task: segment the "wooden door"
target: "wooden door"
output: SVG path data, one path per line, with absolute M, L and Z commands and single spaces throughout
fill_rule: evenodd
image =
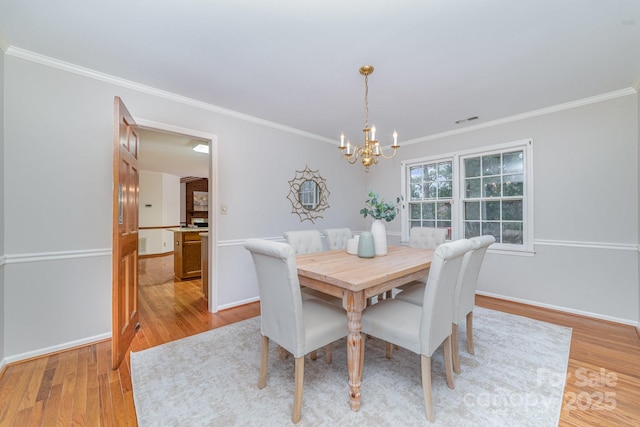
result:
M 139 138 L 134 120 L 119 97 L 114 98 L 114 132 L 113 201 L 112 310 L 112 368 L 116 370 L 122 361 L 139 326 L 138 297 L 138 209 L 139 179 L 138 170 Z

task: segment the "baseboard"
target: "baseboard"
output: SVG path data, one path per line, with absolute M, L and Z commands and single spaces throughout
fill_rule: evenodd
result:
M 3 360 L 4 363 L 8 365 L 52 354 L 91 344 L 111 338 L 111 332 L 99 335 L 57 345 L 15 355 L 11 356 L 6 356 Z
M 259 296 L 255 297 L 244 300 L 239 301 L 229 304 L 222 305 L 217 307 L 217 311 L 228 309 L 240 306 L 259 301 Z
M 2 378 L 4 374 L 8 367 L 7 363 L 5 358 L 4 358 L 0 360 L 0 378 Z
M 141 254 L 139 255 L 139 259 L 157 258 L 175 254 L 174 253 L 174 251 L 171 251 L 167 252 L 151 254 Z
M 573 309 L 566 307 L 542 303 L 535 301 L 517 298 L 481 291 L 476 291 L 476 294 L 493 298 L 505 300 L 548 309 L 592 318 L 631 326 L 635 326 L 638 330 L 640 337 L 640 324 L 634 320 L 626 319 L 580 310 Z

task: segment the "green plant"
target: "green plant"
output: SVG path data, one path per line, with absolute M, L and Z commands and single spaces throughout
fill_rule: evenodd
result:
M 388 222 L 392 221 L 404 206 L 402 205 L 403 197 L 401 196 L 397 197 L 396 203 L 389 202 L 385 202 L 384 198 L 380 198 L 372 189 L 368 194 L 369 199 L 366 200 L 366 207 L 360 210 L 360 213 L 365 217 L 370 216 L 376 219 L 382 219 Z

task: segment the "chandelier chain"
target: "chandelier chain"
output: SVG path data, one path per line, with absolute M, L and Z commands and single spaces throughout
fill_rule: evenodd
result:
M 365 75 L 365 128 L 369 128 L 368 115 L 369 117 L 368 98 L 368 75 L 369 74 Z

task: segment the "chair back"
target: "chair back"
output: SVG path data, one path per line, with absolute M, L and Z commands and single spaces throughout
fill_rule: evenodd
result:
M 287 242 L 294 250 L 296 255 L 301 255 L 323 251 L 322 240 L 319 230 L 302 230 L 300 231 L 286 231 L 283 235 Z
M 259 285 L 262 335 L 269 337 L 297 357 L 304 352 L 304 326 L 303 322 L 301 293 L 298 278 L 294 252 L 290 245 L 282 242 L 269 241 L 260 239 L 249 239 L 244 242 L 244 247 L 251 252 Z
M 452 332 L 453 310 L 453 300 L 463 257 L 472 248 L 472 244 L 466 239 L 462 239 L 438 245 L 433 256 L 428 279 L 426 284 L 422 306 L 423 310 L 420 329 L 421 354 L 431 356 L 433 353 Z
M 424 249 L 434 249 L 446 241 L 447 230 L 443 228 L 419 227 L 412 227 L 410 230 L 410 235 L 409 246 Z
M 479 272 L 483 262 L 488 247 L 495 242 L 495 238 L 490 235 L 485 235 L 468 239 L 472 245 L 472 249 L 464 256 L 454 298 L 454 318 L 453 323 L 457 324 L 465 319 L 466 315 L 473 310 L 475 302 L 475 294 Z
M 347 247 L 347 241 L 352 238 L 352 234 L 351 229 L 347 228 L 336 228 L 332 229 L 325 229 L 324 231 L 328 244 L 329 250 L 346 249 Z

